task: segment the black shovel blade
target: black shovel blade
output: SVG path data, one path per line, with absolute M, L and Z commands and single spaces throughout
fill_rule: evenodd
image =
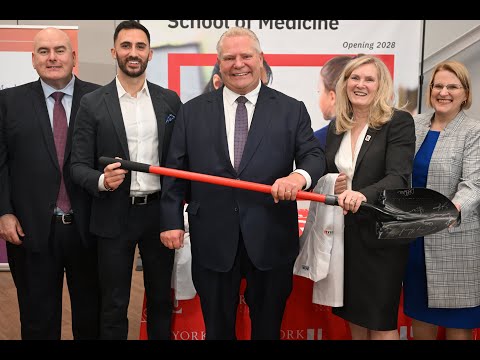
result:
M 458 219 L 459 213 L 456 207 L 447 197 L 440 193 L 430 189 L 422 188 L 405 189 L 385 190 L 382 194 L 380 201 L 384 211 L 389 214 L 392 218 L 381 217 L 377 217 L 377 234 L 379 239 L 409 239 L 411 241 L 418 237 L 420 237 L 438 232 L 451 226 Z
M 454 223 L 455 219 L 448 216 L 444 217 L 438 216 L 437 217 L 430 219 L 407 221 L 377 222 L 377 237 L 380 239 L 406 239 L 407 243 L 414 240 L 419 237 L 421 237 L 435 233 L 445 229 L 449 226 Z

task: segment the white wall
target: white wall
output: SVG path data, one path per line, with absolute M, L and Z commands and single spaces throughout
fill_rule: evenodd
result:
M 466 111 L 469 115 L 480 120 L 480 20 L 427 20 L 425 29 L 424 76 L 423 93 L 424 95 L 431 75 L 431 71 L 435 65 L 442 61 L 449 60 L 457 60 L 465 64 L 469 70 L 472 81 L 472 85 L 473 103 L 471 108 Z M 422 95 L 422 112 L 426 111 L 425 100 Z

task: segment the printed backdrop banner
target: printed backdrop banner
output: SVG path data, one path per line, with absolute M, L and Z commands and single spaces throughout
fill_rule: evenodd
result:
M 33 37 L 42 29 L 47 26 L 30 26 L 0 25 L 0 64 L 2 64 L 0 71 L 0 90 L 30 82 L 38 79 L 38 75 L 32 65 Z M 54 26 L 66 32 L 70 37 L 73 49 L 77 55 L 77 65 L 78 63 L 78 27 L 74 26 Z M 7 259 L 5 243 L 0 237 L 0 270 L 9 270 Z M 78 76 L 78 67 L 74 67 L 74 73 Z
M 421 35 L 421 20 L 416 20 L 209 20 L 140 20 L 151 32 L 151 43 L 154 53 L 147 70 L 148 80 L 177 91 L 184 103 L 201 93 L 209 80 L 216 60 L 216 44 L 222 33 L 234 26 L 250 27 L 257 35 L 267 62 L 272 69 L 273 79 L 269 86 L 304 102 L 312 119 L 312 126 L 315 131 L 328 123 L 323 118 L 318 105 L 318 83 L 320 69 L 326 61 L 338 55 L 372 54 L 381 57 L 392 72 L 398 102 L 403 105 L 408 101 L 407 110 L 416 114 L 420 65 Z

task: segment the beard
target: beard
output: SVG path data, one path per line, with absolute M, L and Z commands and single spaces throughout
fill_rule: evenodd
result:
M 117 59 L 117 63 L 122 72 L 131 77 L 135 78 L 140 76 L 143 75 L 146 70 L 148 64 L 148 60 L 144 62 L 141 58 L 135 57 L 136 58 L 130 57 L 127 58 L 122 60 L 123 59 Z M 138 61 L 140 66 L 141 67 L 135 70 L 131 70 L 127 67 L 127 63 L 130 61 Z

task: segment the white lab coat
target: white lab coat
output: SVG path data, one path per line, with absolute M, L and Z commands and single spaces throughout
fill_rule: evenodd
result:
M 294 274 L 314 280 L 312 303 L 336 307 L 343 306 L 344 255 L 344 221 L 343 210 L 338 206 L 325 205 L 324 203 L 311 201 L 305 227 L 300 240 L 300 251 L 294 266 Z M 327 174 L 320 179 L 314 189 L 314 193 L 333 194 L 336 179 L 339 174 Z
M 188 214 L 184 211 L 184 228 L 185 226 L 184 245 L 182 248 L 175 250 L 174 265 L 172 273 L 172 280 L 171 285 L 175 292 L 175 300 L 186 300 L 193 299 L 196 294 L 196 290 L 193 284 L 191 269 L 191 250 L 189 230 L 188 219 Z

